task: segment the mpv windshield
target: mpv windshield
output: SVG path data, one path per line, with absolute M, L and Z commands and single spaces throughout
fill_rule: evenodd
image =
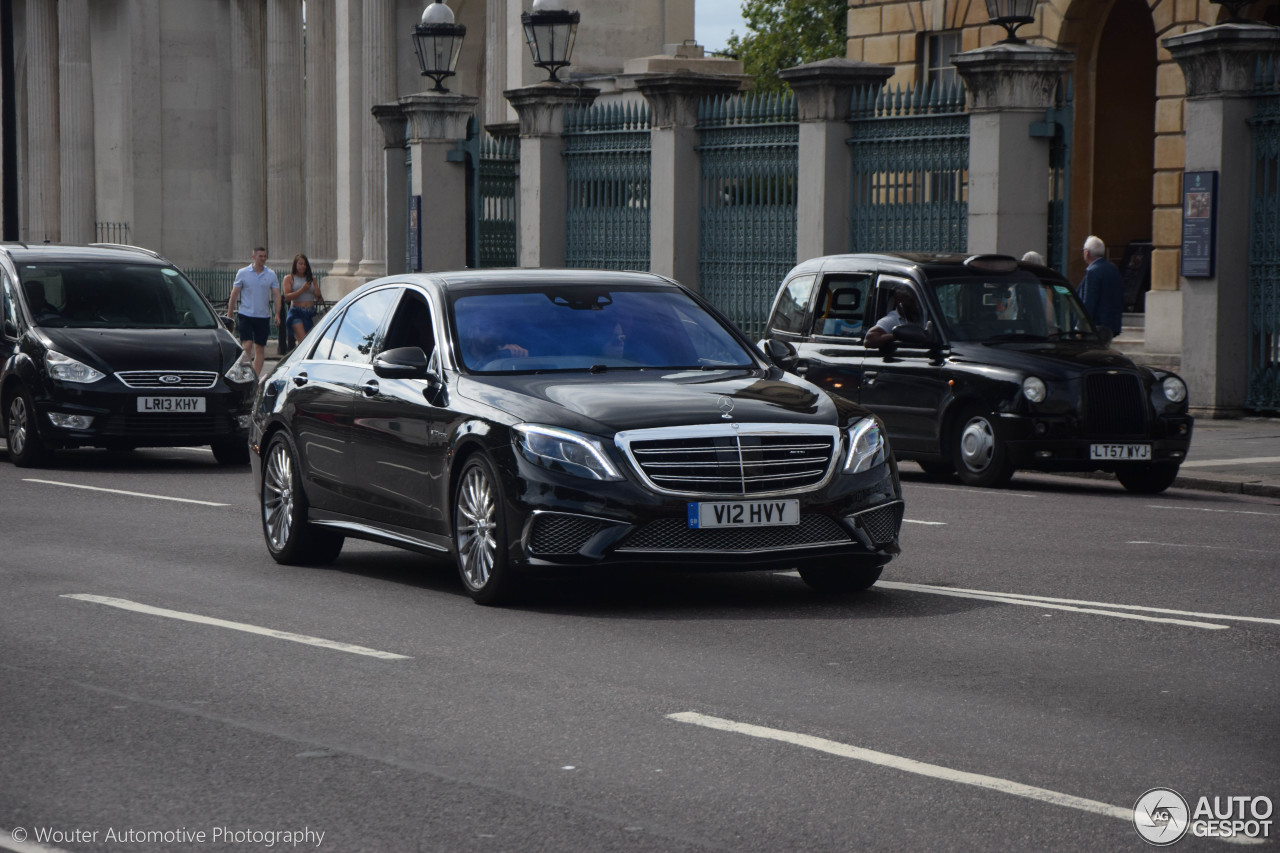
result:
M 29 308 L 37 325 L 48 327 L 83 328 L 218 328 L 218 320 L 195 289 L 174 267 L 95 262 L 91 263 L 44 263 L 21 265 L 19 272 Z
M 1007 275 L 931 281 L 950 340 L 964 342 L 1039 341 L 1073 338 L 1096 337 L 1096 333 L 1081 304 L 1069 287 L 1059 282 L 1043 281 L 1029 272 L 1022 271 Z
M 453 310 L 459 361 L 473 372 L 522 372 L 552 370 L 665 369 L 686 368 L 755 367 L 755 360 L 731 332 L 681 291 L 650 288 L 636 289 L 586 285 L 526 288 L 463 294 L 454 299 Z

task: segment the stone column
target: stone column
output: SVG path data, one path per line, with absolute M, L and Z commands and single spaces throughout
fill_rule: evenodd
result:
M 58 14 L 55 0 L 26 0 L 27 99 L 26 106 L 28 209 L 23 230 L 23 239 L 33 242 L 61 241 L 60 188 L 59 81 Z
M 58 7 L 60 153 L 61 159 L 60 180 L 61 240 L 73 243 L 87 243 L 96 241 L 96 203 L 94 147 L 93 82 L 90 52 L 88 0 L 61 0 Z
M 360 280 L 346 278 L 355 275 L 363 249 L 362 222 L 364 173 L 363 168 L 363 134 L 365 123 L 369 121 L 369 111 L 362 107 L 362 29 L 361 0 L 335 0 L 335 125 L 336 129 L 334 170 L 336 183 L 335 204 L 336 256 L 328 283 L 333 281 L 334 298 L 351 290 Z
M 330 270 L 337 251 L 336 240 L 336 135 L 335 14 L 334 0 L 307 0 L 306 63 L 306 93 L 305 192 L 306 224 L 305 251 L 315 267 Z
M 1181 375 L 1186 380 L 1193 412 L 1211 417 L 1239 416 L 1247 394 L 1248 363 L 1249 261 L 1251 172 L 1254 156 L 1248 120 L 1253 114 L 1252 94 L 1256 61 L 1262 56 L 1280 58 L 1280 29 L 1266 25 L 1226 24 L 1164 39 L 1163 43 L 1180 66 L 1186 81 L 1186 171 L 1218 171 L 1217 234 L 1214 277 L 1179 278 L 1182 307 Z
M 697 195 L 700 177 L 699 171 L 697 117 L 698 104 L 704 96 L 736 92 L 740 84 L 737 78 L 682 71 L 639 75 L 636 79 L 637 88 L 649 102 L 651 109 L 651 193 L 650 202 L 651 226 L 650 271 L 668 276 L 696 290 L 698 283 L 699 229 Z
M 857 89 L 872 87 L 878 90 L 893 73 L 892 67 L 844 59 L 829 59 L 782 70 L 778 73 L 795 91 L 799 116 L 798 151 L 797 262 L 820 256 L 847 252 L 850 244 L 851 179 L 851 155 L 847 144 L 852 93 Z
M 267 239 L 272 263 L 286 265 L 297 252 L 302 251 L 305 220 L 303 174 L 306 126 L 304 121 L 302 8 L 299 0 L 267 0 L 266 37 Z
M 357 275 L 365 277 L 377 277 L 386 274 L 386 235 L 383 152 L 384 138 L 378 123 L 371 118 L 373 106 L 393 101 L 396 96 L 396 45 L 394 33 L 394 4 L 383 0 L 366 0 L 363 9 L 363 62 L 364 123 L 362 151 L 364 174 L 362 209 L 363 252 Z
M 503 94 L 519 116 L 521 141 L 520 150 L 518 257 L 521 267 L 557 267 L 564 265 L 566 206 L 563 131 L 565 110 L 570 107 L 591 105 L 600 90 L 547 81 L 536 85 L 508 90 Z
M 425 92 L 400 98 L 399 103 L 408 119 L 408 140 L 412 161 L 412 194 L 422 196 L 424 217 L 420 224 L 423 271 L 457 270 L 467 267 L 467 171 L 464 157 L 458 156 L 458 143 L 466 139 L 468 122 L 475 114 L 480 98 L 456 93 Z M 406 210 L 402 201 L 400 211 Z
M 508 108 L 502 94 L 507 85 L 507 54 L 505 46 L 508 36 L 506 14 L 507 0 L 486 0 L 485 16 L 484 101 L 483 125 L 500 124 L 508 121 Z
M 262 51 L 264 28 L 261 0 L 232 0 L 230 11 L 231 90 L 230 94 L 231 174 L 233 258 L 246 262 L 255 246 L 266 244 L 266 154 L 264 116 Z
M 1055 88 L 1062 75 L 1073 65 L 1074 54 L 1029 44 L 999 44 L 957 55 L 952 59 L 968 90 L 970 100 L 969 251 L 976 253 L 999 253 L 1020 257 L 1031 249 L 1047 256 L 1049 185 L 1049 139 L 1030 137 L 1031 123 L 1042 121 L 1046 110 L 1052 105 Z
M 407 120 L 403 107 L 398 103 L 373 106 L 372 112 L 384 136 L 385 211 L 386 237 L 385 255 L 388 275 L 411 272 L 405 262 L 407 220 L 406 161 L 406 129 Z

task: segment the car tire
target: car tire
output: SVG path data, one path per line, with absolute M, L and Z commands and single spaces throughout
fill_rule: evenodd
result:
M 214 442 L 211 447 L 215 460 L 220 464 L 226 466 L 239 466 L 248 465 L 250 460 L 250 452 L 246 441 L 242 440 Z
M 817 592 L 835 595 L 864 591 L 874 585 L 881 575 L 884 566 L 860 566 L 855 564 L 851 566 L 815 566 L 801 567 L 798 573 L 808 586 Z
M 8 400 L 5 420 L 9 459 L 15 466 L 27 468 L 40 467 L 49 461 L 50 452 L 39 435 L 37 424 L 37 411 L 29 392 L 24 386 L 19 386 Z
M 453 537 L 456 548 L 459 573 L 467 592 L 477 604 L 494 605 L 510 599 L 515 583 L 507 556 L 507 543 L 502 509 L 504 505 L 500 484 L 492 464 L 480 453 L 467 459 L 458 478 L 453 501 Z
M 994 488 L 1006 485 L 1012 477 L 1014 470 L 1006 445 L 1001 437 L 996 418 L 982 408 L 973 407 L 961 412 L 953 423 L 951 438 L 950 456 L 957 474 L 964 483 L 974 486 Z
M 1179 469 L 1179 464 L 1161 463 L 1153 463 L 1147 465 L 1125 466 L 1117 467 L 1116 472 L 1117 479 L 1127 491 L 1137 494 L 1159 494 L 1175 483 Z
M 264 537 L 269 553 L 276 562 L 287 565 L 324 565 L 333 562 L 340 554 L 344 541 L 343 535 L 307 522 L 307 503 L 296 455 L 291 443 L 283 433 L 277 433 L 271 440 L 264 458 L 260 493 L 260 505 Z

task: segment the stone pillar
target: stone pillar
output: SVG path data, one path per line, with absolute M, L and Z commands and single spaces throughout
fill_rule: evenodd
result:
M 408 120 L 408 136 L 412 165 L 412 194 L 422 196 L 423 216 L 420 226 L 423 271 L 455 270 L 467 268 L 467 172 L 465 159 L 458 155 L 458 143 L 466 139 L 468 122 L 475 114 L 480 98 L 456 93 L 425 92 L 400 98 L 399 102 Z M 402 219 L 407 199 L 401 202 Z
M 273 264 L 286 265 L 297 252 L 303 251 L 304 224 L 306 212 L 304 208 L 303 160 L 306 149 L 304 115 L 302 10 L 300 0 L 267 0 L 266 29 L 266 111 L 267 163 L 266 180 L 268 248 Z
M 1031 249 L 1047 256 L 1049 185 L 1049 139 L 1030 136 L 1031 123 L 1042 121 L 1046 110 L 1052 105 L 1055 86 L 1076 59 L 1072 53 L 1028 44 L 1000 44 L 955 55 L 953 61 L 968 90 L 970 102 L 969 252 L 998 253 L 1020 257 Z
M 1226 24 L 1164 39 L 1163 43 L 1181 67 L 1186 83 L 1186 171 L 1218 171 L 1217 234 L 1214 277 L 1179 278 L 1182 307 L 1182 345 L 1180 373 L 1187 382 L 1192 412 L 1211 417 L 1239 416 L 1246 398 L 1248 373 L 1249 261 L 1251 170 L 1254 157 L 1248 120 L 1253 114 L 1252 94 L 1256 61 L 1262 56 L 1280 57 L 1280 29 L 1266 25 Z
M 388 275 L 412 272 L 405 261 L 407 221 L 406 128 L 407 119 L 403 107 L 399 103 L 393 104 L 374 105 L 372 112 L 384 136 L 385 211 L 386 237 L 385 255 Z
M 266 159 L 263 90 L 263 71 L 262 52 L 264 25 L 261 0 L 232 0 L 230 11 L 230 43 L 231 63 L 230 122 L 232 221 L 233 258 L 246 262 L 255 246 L 266 244 Z
M 505 91 L 504 95 L 519 115 L 521 141 L 520 146 L 518 261 L 521 267 L 557 267 L 564 265 L 566 206 L 563 131 L 565 110 L 570 107 L 591 105 L 600 90 L 547 81 L 539 84 Z
M 485 16 L 484 99 L 484 126 L 508 122 L 508 106 L 502 95 L 507 86 L 507 53 L 504 45 L 507 40 L 506 0 L 486 0 Z
M 362 224 L 364 174 L 362 158 L 364 125 L 369 121 L 369 111 L 362 107 L 362 27 L 361 0 L 335 0 L 335 102 L 335 210 L 336 256 L 327 284 L 332 281 L 333 298 L 350 291 L 360 280 L 354 279 L 339 282 L 336 278 L 354 276 L 363 250 Z
M 737 78 L 689 72 L 642 74 L 636 78 L 637 88 L 649 102 L 651 109 L 651 191 L 650 204 L 651 224 L 650 271 L 672 278 L 694 289 L 698 286 L 699 229 L 697 195 L 700 176 L 699 171 L 697 117 L 698 105 L 703 96 L 736 92 L 741 84 Z
M 58 9 L 60 159 L 60 180 L 61 240 L 72 243 L 87 243 L 96 241 L 96 203 L 94 147 L 93 82 L 90 51 L 88 0 L 61 0 Z
M 27 99 L 26 106 L 28 206 L 23 239 L 36 243 L 61 241 L 60 186 L 59 83 L 58 14 L 55 0 L 26 0 Z
M 306 232 L 304 249 L 315 267 L 329 270 L 336 256 L 336 144 L 335 7 L 334 0 L 307 0 L 306 60 L 306 97 L 305 186 Z
M 830 59 L 781 70 L 778 75 L 792 86 L 796 96 L 799 117 L 798 150 L 797 263 L 815 257 L 846 252 L 850 244 L 851 178 L 851 155 L 847 144 L 852 93 L 857 89 L 872 87 L 878 90 L 893 73 L 892 67 L 844 59 Z
M 383 0 L 366 0 L 363 7 L 363 62 L 364 123 L 362 152 L 364 175 L 362 206 L 363 251 L 357 275 L 373 278 L 386 274 L 386 232 L 384 182 L 384 137 L 378 123 L 371 118 L 373 106 L 393 101 L 396 96 L 396 44 L 394 32 L 394 4 Z

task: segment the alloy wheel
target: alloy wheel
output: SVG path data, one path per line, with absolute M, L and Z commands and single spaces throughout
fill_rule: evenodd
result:
M 27 442 L 27 433 L 29 428 L 28 419 L 29 415 L 24 397 L 20 393 L 15 395 L 10 405 L 8 436 L 8 445 L 12 453 L 20 455 L 24 452 Z
M 497 507 L 493 485 L 482 467 L 476 466 L 466 471 L 459 489 L 455 525 L 459 557 L 463 578 L 472 589 L 481 589 L 488 583 L 494 566 L 498 545 L 495 536 Z
M 271 549 L 281 551 L 288 542 L 294 524 L 295 494 L 294 474 L 291 455 L 285 442 L 277 441 L 272 447 L 266 463 L 263 480 L 263 512 L 265 525 Z

